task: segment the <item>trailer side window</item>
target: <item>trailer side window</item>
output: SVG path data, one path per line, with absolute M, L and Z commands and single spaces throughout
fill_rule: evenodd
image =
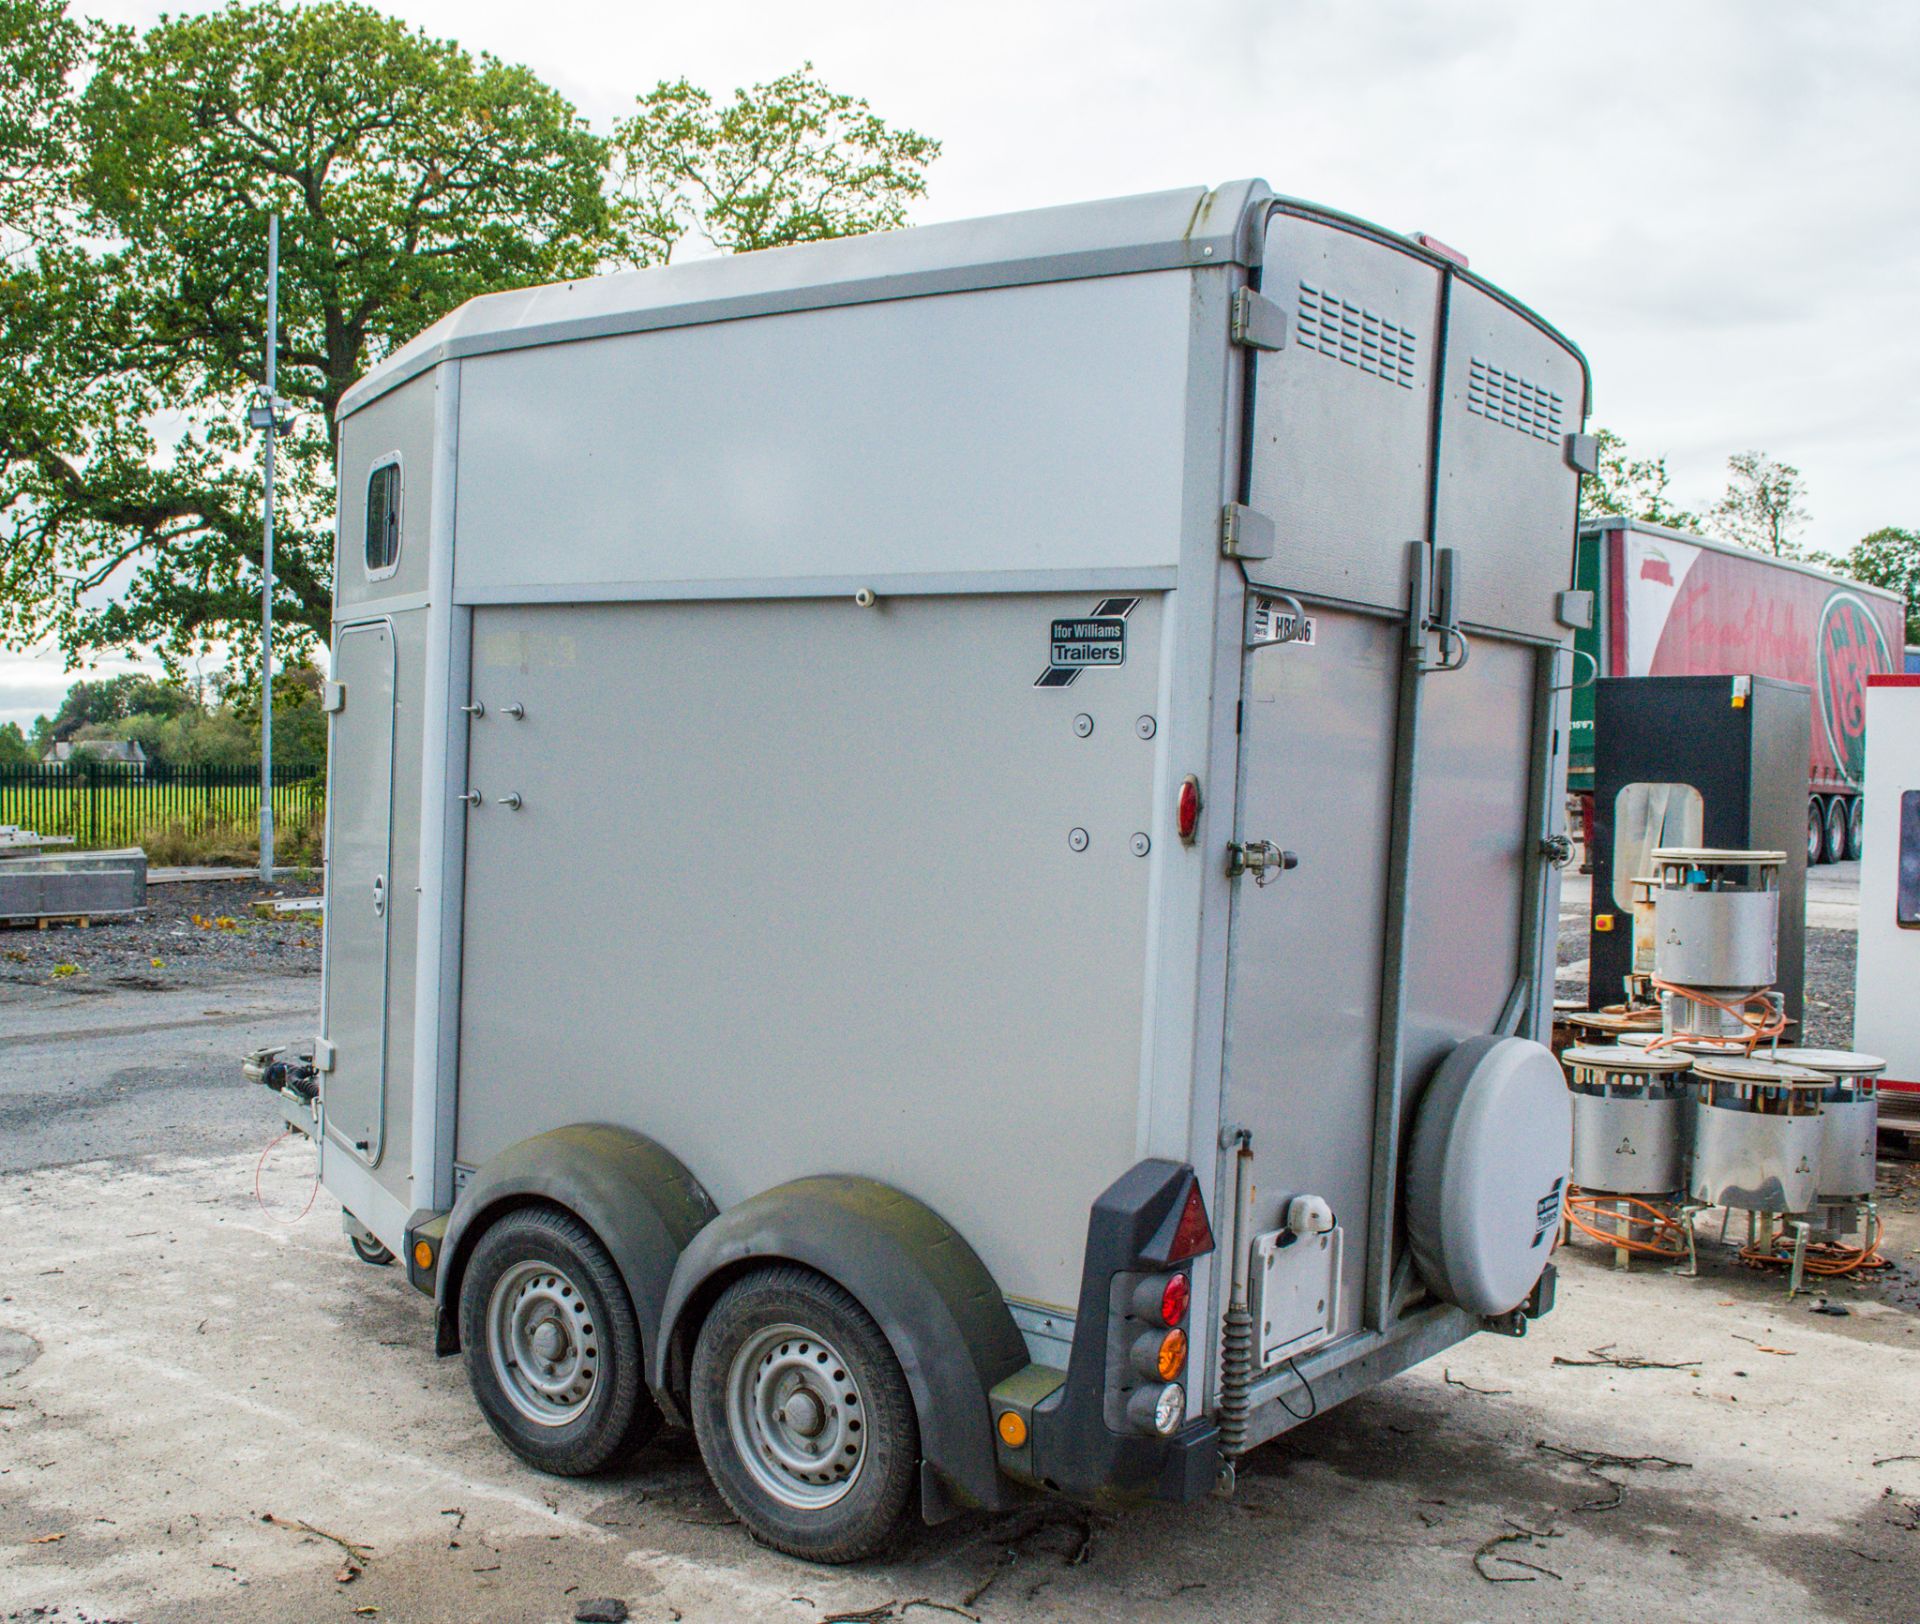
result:
M 1703 844 L 1704 804 L 1699 791 L 1688 784 L 1636 783 L 1625 786 L 1615 799 L 1612 885 L 1615 907 L 1630 917 L 1633 909 L 1632 879 L 1654 873 L 1651 852 L 1662 847 L 1698 847 Z
M 370 473 L 367 496 L 365 530 L 365 563 L 369 578 L 379 578 L 392 574 L 397 565 L 399 551 L 402 489 L 400 461 L 396 455 L 376 465 Z

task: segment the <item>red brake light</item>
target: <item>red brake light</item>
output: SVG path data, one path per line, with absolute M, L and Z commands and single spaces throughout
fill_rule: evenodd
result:
M 1176 1263 L 1211 1251 L 1215 1244 L 1197 1180 L 1189 1182 L 1184 1206 L 1172 1238 L 1167 1261 Z
M 1198 819 L 1201 809 L 1201 801 L 1198 779 L 1189 774 L 1180 784 L 1177 796 L 1176 818 L 1178 835 L 1183 843 L 1192 844 L 1196 836 Z
M 1191 1288 L 1189 1278 L 1185 1273 L 1177 1273 L 1168 1280 L 1161 1297 L 1160 1311 L 1163 1322 L 1169 1326 L 1177 1326 L 1186 1316 L 1190 1302 Z

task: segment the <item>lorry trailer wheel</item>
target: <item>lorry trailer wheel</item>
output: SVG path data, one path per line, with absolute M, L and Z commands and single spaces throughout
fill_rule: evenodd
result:
M 384 1266 L 393 1263 L 394 1254 L 375 1238 L 351 1234 L 349 1240 L 355 1254 L 363 1262 L 372 1266 Z
M 1809 867 L 1817 866 L 1823 861 L 1825 848 L 1825 822 L 1823 801 L 1818 797 L 1811 797 L 1808 804 L 1807 861 Z
M 1848 824 L 1847 799 L 1835 795 L 1826 802 L 1823 861 L 1830 864 L 1842 861 L 1846 857 Z
M 911 1497 L 919 1453 L 917 1422 L 910 1391 L 885 1336 L 853 1297 L 836 1284 L 808 1270 L 782 1265 L 741 1277 L 721 1295 L 701 1328 L 692 1365 L 690 1407 L 700 1451 L 716 1486 L 743 1523 L 763 1542 L 791 1555 L 820 1562 L 849 1562 L 870 1555 L 886 1543 L 899 1523 Z
M 1864 847 L 1863 810 L 1863 797 L 1853 797 L 1848 801 L 1847 830 L 1845 849 L 1846 860 L 1856 862 L 1862 859 Z
M 513 1210 L 486 1230 L 475 1247 L 462 1281 L 459 1308 L 462 1349 L 472 1391 L 483 1414 L 506 1445 L 533 1466 L 556 1475 L 583 1476 L 619 1463 L 651 1438 L 663 1420 L 644 1382 L 640 1334 L 628 1294 L 612 1259 L 590 1231 L 570 1215 L 543 1206 Z

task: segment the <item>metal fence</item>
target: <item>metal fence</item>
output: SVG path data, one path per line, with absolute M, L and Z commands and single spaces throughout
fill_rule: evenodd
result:
M 177 830 L 196 836 L 227 829 L 250 835 L 258 828 L 261 774 L 253 767 L 176 767 L 83 761 L 78 763 L 0 766 L 0 825 L 12 825 L 48 836 L 68 836 L 80 850 L 143 844 L 156 831 Z M 315 824 L 324 811 L 325 774 L 319 765 L 288 765 L 273 769 L 273 800 L 276 823 L 290 826 Z

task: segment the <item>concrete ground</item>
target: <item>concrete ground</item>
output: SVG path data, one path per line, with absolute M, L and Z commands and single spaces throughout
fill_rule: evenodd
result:
M 760 1549 L 730 1519 L 685 1438 L 667 1437 L 617 1477 L 563 1482 L 524 1469 L 496 1443 L 469 1399 L 462 1368 L 429 1352 L 429 1307 L 397 1272 L 355 1262 L 324 1193 L 309 1210 L 311 1150 L 291 1139 L 259 1162 L 278 1125 L 269 1099 L 239 1083 L 233 1059 L 248 1046 L 312 1030 L 313 977 L 238 974 L 220 986 L 0 985 L 0 1618 L 82 1624 L 179 1624 L 201 1620 L 567 1621 L 582 1597 L 624 1597 L 637 1620 L 1280 1620 L 1899 1620 L 1920 1617 L 1920 1281 L 1920 1163 L 1882 1163 L 1895 1280 L 1834 1286 L 1827 1314 L 1716 1250 L 1697 1281 L 1646 1268 L 1620 1275 L 1591 1247 L 1564 1250 L 1560 1307 L 1520 1342 L 1485 1336 L 1302 1426 L 1246 1461 L 1236 1499 L 1091 1518 L 1061 1505 L 913 1530 L 886 1560 L 829 1571 Z

